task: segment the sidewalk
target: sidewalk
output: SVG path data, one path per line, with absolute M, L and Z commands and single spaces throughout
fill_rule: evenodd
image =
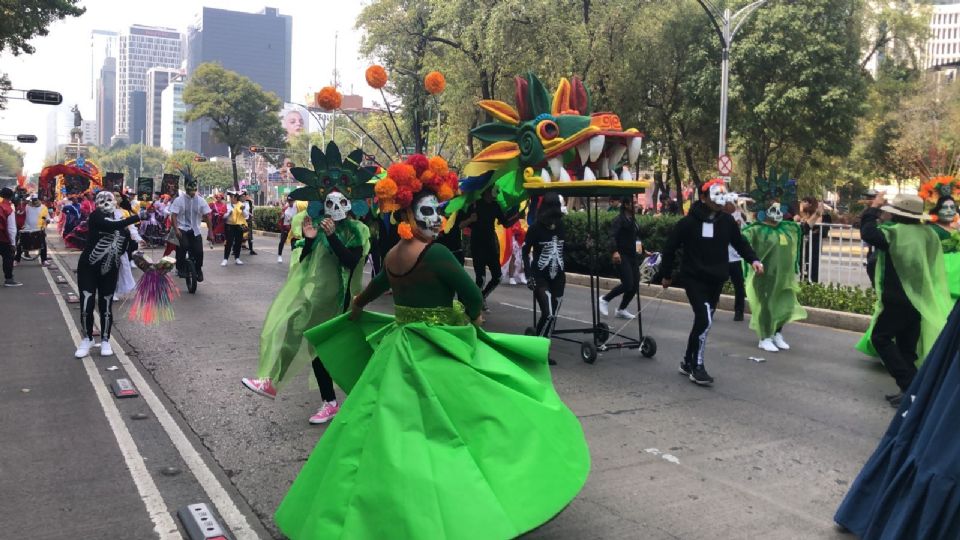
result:
M 76 346 L 54 295 L 67 291 L 67 287 L 54 285 L 59 290 L 54 293 L 38 262 L 26 262 L 15 268 L 15 278 L 24 285 L 17 288 L 0 288 L 0 309 L 3 313 L 6 337 L 0 361 L 4 376 L 0 381 L 0 490 L 4 502 L 0 507 L 0 518 L 6 538 L 155 538 L 154 527 L 126 465 L 117 442 L 92 386 L 83 362 L 72 356 Z

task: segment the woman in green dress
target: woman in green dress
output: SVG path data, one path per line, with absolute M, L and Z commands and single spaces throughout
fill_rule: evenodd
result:
M 930 211 L 932 226 L 943 246 L 944 258 L 948 283 L 952 301 L 956 302 L 960 296 L 960 232 L 955 227 L 957 219 L 957 208 L 955 199 L 950 196 L 941 196 Z
M 425 182 L 423 191 L 412 197 L 389 198 L 378 188 L 381 206 L 399 210 L 401 241 L 387 254 L 383 271 L 353 300 L 351 311 L 305 333 L 337 384 L 350 396 L 314 450 L 276 512 L 276 524 L 291 539 L 512 539 L 547 522 L 571 502 L 585 483 L 589 469 L 589 453 L 580 422 L 554 391 L 547 362 L 549 341 L 545 338 L 489 333 L 480 329 L 482 296 L 476 285 L 447 247 L 433 242 L 441 227 L 437 198 Z M 363 311 L 363 307 L 389 290 L 393 290 L 395 317 Z

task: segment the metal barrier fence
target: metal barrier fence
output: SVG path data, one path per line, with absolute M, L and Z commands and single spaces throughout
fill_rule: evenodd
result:
M 866 261 L 869 249 L 861 240 L 859 230 L 851 225 L 822 223 L 813 226 L 803 240 L 801 263 L 801 279 L 810 282 L 829 283 L 847 286 L 858 286 L 867 288 L 871 286 L 866 270 Z

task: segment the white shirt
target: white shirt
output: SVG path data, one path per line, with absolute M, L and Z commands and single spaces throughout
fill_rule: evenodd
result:
M 293 218 L 297 212 L 295 206 L 291 205 L 286 208 L 283 213 L 283 224 L 288 227 L 290 226 Z
M 27 205 L 25 209 L 25 218 L 23 231 L 28 232 L 33 232 L 42 230 L 41 223 L 41 219 L 44 219 L 44 225 L 45 227 L 49 214 L 46 206 L 42 204 L 38 206 Z
M 168 213 L 177 215 L 177 224 L 179 229 L 185 231 L 192 231 L 196 236 L 201 234 L 200 224 L 203 216 L 211 213 L 211 209 L 205 200 L 200 196 L 196 194 L 192 197 L 184 194 L 177 197 L 167 209 Z
M 728 261 L 732 263 L 742 261 L 742 258 L 732 246 L 728 244 Z M 737 210 L 731 214 L 740 227 L 742 228 L 744 224 L 742 213 L 738 210 Z

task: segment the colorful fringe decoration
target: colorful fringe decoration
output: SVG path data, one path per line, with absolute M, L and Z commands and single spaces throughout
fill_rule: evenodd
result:
M 166 256 L 156 263 L 151 263 L 142 254 L 138 253 L 133 256 L 135 264 L 144 272 L 137 284 L 128 317 L 132 321 L 136 320 L 147 325 L 156 324 L 162 321 L 171 321 L 175 318 L 172 305 L 173 299 L 180 296 L 179 290 L 168 272 L 175 266 L 175 259 Z

